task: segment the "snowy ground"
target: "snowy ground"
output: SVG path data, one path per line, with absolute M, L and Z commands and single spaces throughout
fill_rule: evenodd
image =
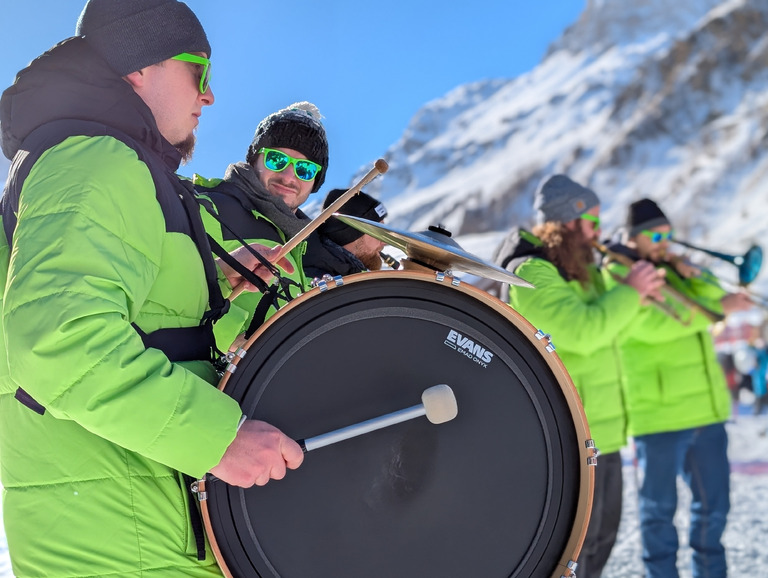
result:
M 729 453 L 732 463 L 732 508 L 725 537 L 725 543 L 728 553 L 729 575 L 734 578 L 763 574 L 768 566 L 768 549 L 764 546 L 768 535 L 768 437 L 765 432 L 768 427 L 768 416 L 749 416 L 749 406 L 742 406 L 741 411 L 728 426 L 730 441 Z M 639 535 L 636 513 L 637 501 L 631 452 L 626 452 L 624 474 L 625 484 L 623 516 L 619 539 L 604 574 L 604 578 L 642 578 Z M 680 489 L 681 499 L 678 515 L 681 548 L 679 558 L 680 578 L 690 578 L 690 550 L 687 546 L 687 510 L 689 499 L 687 488 L 682 485 Z M 4 531 L 0 526 L 0 578 L 12 578 Z

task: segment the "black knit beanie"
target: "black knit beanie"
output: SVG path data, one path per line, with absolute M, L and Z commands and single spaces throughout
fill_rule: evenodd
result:
M 653 200 L 645 198 L 630 204 L 628 210 L 626 223 L 626 227 L 629 237 L 634 237 L 644 230 L 648 230 L 659 226 L 671 224 L 665 215 Z
M 312 193 L 317 192 L 324 182 L 327 171 L 329 158 L 328 145 L 325 130 L 320 120 L 322 118 L 316 106 L 308 102 L 299 102 L 268 116 L 259 123 L 247 152 L 246 159 L 247 163 L 254 165 L 259 151 L 262 147 L 271 148 L 286 148 L 298 151 L 308 159 L 318 164 L 322 167 L 315 177 Z
M 387 215 L 387 211 L 383 204 L 364 192 L 359 192 L 341 206 L 338 213 L 359 217 L 376 222 L 382 222 Z M 343 246 L 362 237 L 364 233 L 336 219 L 332 218 L 321 225 L 320 232 L 339 245 Z M 323 204 L 324 210 L 345 193 L 348 189 L 333 189 L 326 197 Z
M 176 0 L 88 0 L 78 20 L 76 31 L 92 48 L 104 58 L 113 70 L 122 76 L 168 59 L 182 53 L 203 52 L 210 58 L 211 48 L 204 30 L 198 19 L 187 5 Z

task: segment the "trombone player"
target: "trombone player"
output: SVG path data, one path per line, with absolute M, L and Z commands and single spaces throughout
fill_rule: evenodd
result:
M 500 296 L 536 326 L 551 333 L 559 354 L 574 383 L 583 403 L 591 434 L 601 452 L 595 474 L 594 501 L 589 525 L 579 560 L 579 578 L 599 578 L 617 537 L 622 507 L 622 467 L 620 450 L 626 443 L 626 417 L 622 393 L 616 340 L 643 308 L 642 302 L 656 293 L 663 281 L 651 263 L 637 262 L 618 286 L 607 289 L 601 272 L 596 266 L 593 245 L 600 233 L 600 200 L 592 190 L 577 183 L 565 175 L 558 174 L 546 178 L 537 190 L 534 201 L 538 221 L 530 233 L 522 229 L 512 230 L 495 251 L 494 262 L 534 284 L 536 289 L 511 286 Z
M 730 398 L 724 375 L 718 363 L 709 329 L 712 317 L 702 312 L 725 314 L 750 308 L 752 304 L 743 293 L 728 293 L 720 287 L 715 276 L 666 254 L 673 232 L 670 221 L 654 201 L 646 198 L 633 203 L 628 208 L 622 245 L 614 245 L 610 249 L 636 260 L 648 260 L 665 269 L 667 283 L 697 306 L 690 307 L 684 319 L 675 318 L 654 307 L 646 307 L 635 319 L 620 347 L 629 435 L 634 438 L 639 474 L 639 513 L 646 578 L 674 578 L 678 576 L 677 566 L 678 535 L 673 520 L 677 505 L 676 479 L 679 474 L 689 486 L 692 494 L 689 543 L 692 551 L 693 576 L 725 577 L 727 573 L 725 552 L 721 540 L 729 510 L 729 469 L 725 423 L 730 414 Z M 612 263 L 607 268 L 620 275 L 623 265 Z

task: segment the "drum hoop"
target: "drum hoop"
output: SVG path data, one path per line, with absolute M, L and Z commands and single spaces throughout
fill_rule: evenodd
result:
M 397 278 L 413 280 L 447 286 L 469 295 L 488 306 L 512 323 L 525 336 L 530 337 L 530 341 L 549 367 L 561 388 L 571 415 L 578 439 L 591 440 L 587 419 L 576 388 L 562 361 L 556 352 L 547 349 L 551 342 L 548 336 L 537 338 L 539 331 L 517 311 L 508 304 L 469 283 L 458 282 L 448 275 L 439 276 L 435 274 L 411 270 L 405 271 L 387 271 L 365 272 L 343 277 L 343 286 L 370 280 Z M 581 465 L 580 482 L 582 490 L 579 495 L 572 531 L 563 551 L 562 556 L 551 578 L 575 576 L 571 563 L 577 560 L 585 539 L 592 509 L 595 477 L 594 466 L 589 465 L 596 452 L 585 444 L 579 446 L 579 457 Z M 230 376 L 234 374 L 237 364 L 245 355 L 252 344 L 284 315 L 324 292 L 333 290 L 335 285 L 324 289 L 317 287 L 302 294 L 280 309 L 266 321 L 236 353 L 228 369 L 217 388 L 224 392 Z M 201 500 L 200 504 L 207 536 L 216 561 L 226 578 L 234 578 L 227 566 L 213 531 L 206 500 Z M 205 475 L 199 484 L 200 492 L 205 492 Z

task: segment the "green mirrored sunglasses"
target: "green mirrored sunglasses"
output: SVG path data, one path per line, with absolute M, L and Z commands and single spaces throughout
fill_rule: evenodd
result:
M 322 168 L 322 166 L 312 161 L 305 159 L 299 159 L 292 157 L 281 151 L 269 148 L 259 148 L 258 153 L 264 153 L 264 165 L 270 170 L 276 172 L 280 172 L 290 165 L 294 165 L 294 172 L 297 178 L 303 181 L 310 181 L 314 179 L 317 174 Z
M 667 232 L 662 233 L 657 231 L 644 230 L 640 232 L 645 236 L 649 238 L 654 244 L 662 241 L 663 240 L 671 240 L 673 236 L 673 231 L 671 230 Z
M 211 63 L 210 59 L 200 56 L 188 53 L 183 53 L 171 58 L 172 59 L 192 63 L 201 66 L 199 81 L 199 90 L 201 94 L 205 94 L 209 87 L 211 71 Z
M 584 213 L 580 215 L 580 219 L 591 221 L 593 224 L 593 230 L 600 228 L 600 217 L 588 213 Z

